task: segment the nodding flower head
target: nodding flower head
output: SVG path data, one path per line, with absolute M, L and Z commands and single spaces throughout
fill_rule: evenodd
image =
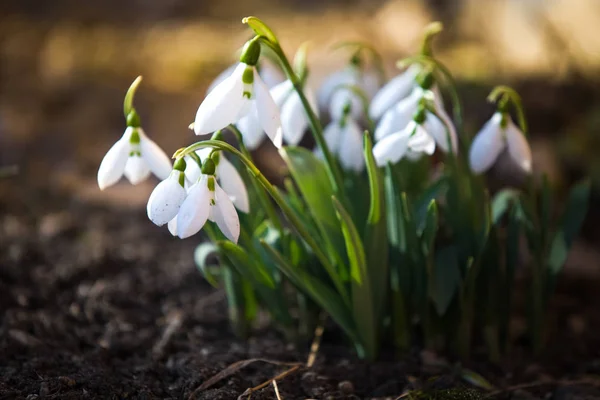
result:
M 194 130 L 197 135 L 210 134 L 237 122 L 244 117 L 252 113 L 256 115 L 257 120 L 262 128 L 277 147 L 281 147 L 282 141 L 281 121 L 278 108 L 270 93 L 268 88 L 258 73 L 256 67 L 260 53 L 260 44 L 254 39 L 248 42 L 243 52 L 238 65 L 233 72 L 213 89 L 206 97 L 199 107 L 196 116 L 194 124 Z
M 157 144 L 147 137 L 141 127 L 128 126 L 123 135 L 109 150 L 102 160 L 98 173 L 98 184 L 101 190 L 103 190 L 119 181 L 123 175 L 134 185 L 139 183 L 147 179 L 151 172 L 160 179 L 166 179 L 169 175 L 171 171 L 171 162 L 169 158 Z
M 506 149 L 511 158 L 523 171 L 527 173 L 531 172 L 532 164 L 532 157 L 530 147 L 523 133 L 514 123 L 508 114 L 503 112 L 496 112 L 488 122 L 483 127 L 476 136 L 471 146 L 469 156 L 469 160 L 471 168 L 475 173 L 482 173 L 488 170 L 495 162 L 502 151 Z

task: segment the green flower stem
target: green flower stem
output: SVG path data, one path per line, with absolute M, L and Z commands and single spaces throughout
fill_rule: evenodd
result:
M 237 149 L 223 141 L 208 140 L 206 141 L 198 142 L 176 152 L 175 157 L 183 157 L 188 154 L 202 148 L 210 147 L 229 152 L 238 157 L 243 164 L 247 167 L 249 171 L 265 189 L 281 209 L 286 217 L 290 222 L 302 239 L 308 244 L 315 254 L 326 270 L 345 304 L 350 307 L 350 301 L 347 289 L 338 274 L 335 268 L 331 263 L 319 244 L 310 233 L 276 188 L 271 184 L 250 159 L 245 156 Z
M 284 72 L 293 85 L 300 98 L 306 113 L 315 139 L 324 156 L 327 173 L 335 193 L 336 197 L 345 199 L 343 195 L 344 188 L 342 175 L 340 169 L 338 168 L 325 140 L 323 133 L 323 129 L 319 120 L 315 114 L 302 88 L 301 81 L 295 73 L 286 56 L 277 42 L 273 42 L 264 37 L 259 37 L 262 43 L 273 51 L 277 56 Z
M 260 204 L 268 218 L 272 223 L 275 229 L 282 233 L 283 231 L 283 227 L 279 218 L 272 204 L 266 195 L 263 188 L 261 188 L 256 180 L 251 180 L 254 188 L 259 200 Z M 236 137 L 241 151 L 243 155 L 251 161 L 253 161 L 250 153 L 244 143 L 241 131 L 233 124 L 229 127 Z
M 125 118 L 127 118 L 133 109 L 133 102 L 135 94 L 142 80 L 142 76 L 138 76 L 132 83 L 129 88 L 125 96 L 123 105 L 123 109 Z
M 343 48 L 348 47 L 355 47 L 356 49 L 355 54 L 363 50 L 367 51 L 371 54 L 373 63 L 377 72 L 379 79 L 381 84 L 385 82 L 386 77 L 384 63 L 383 58 L 379 52 L 373 46 L 368 43 L 357 41 L 349 41 L 347 42 L 343 42 L 336 44 L 333 48 L 334 50 Z

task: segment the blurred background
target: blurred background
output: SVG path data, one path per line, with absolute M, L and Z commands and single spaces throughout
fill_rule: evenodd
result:
M 521 92 L 530 122 L 536 170 L 547 172 L 560 187 L 587 173 L 600 184 L 600 161 L 595 152 L 600 149 L 600 2 L 596 0 L 387 0 L 232 0 L 206 1 L 176 0 L 51 0 L 3 0 L 0 4 L 0 165 L 20 165 L 18 185 L 60 192 L 80 201 L 142 209 L 156 181 L 149 180 L 133 188 L 125 182 L 101 193 L 96 186 L 96 172 L 104 153 L 123 133 L 122 98 L 129 84 L 138 74 L 145 77 L 135 102 L 146 131 L 168 154 L 195 140 L 188 127 L 211 79 L 234 61 L 234 53 L 250 34 L 240 19 L 249 14 L 260 16 L 274 28 L 290 57 L 302 42 L 310 40 L 311 83 L 317 84 L 326 74 L 342 66 L 349 55 L 343 51 L 332 51 L 332 45 L 343 40 L 363 40 L 371 43 L 385 56 L 389 76 L 395 75 L 394 61 L 417 50 L 423 27 L 434 19 L 442 21 L 447 29 L 435 41 L 436 54 L 457 76 L 467 115 L 467 126 L 472 134 L 494 111 L 484 100 L 493 85 L 511 84 Z M 14 207 L 26 207 L 17 200 Z M 6 189 L 8 181 L 0 183 Z

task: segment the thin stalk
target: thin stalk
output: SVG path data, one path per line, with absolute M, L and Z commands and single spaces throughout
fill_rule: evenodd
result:
M 301 81 L 295 73 L 289 61 L 278 44 L 260 36 L 260 41 L 274 52 L 278 57 L 283 70 L 287 77 L 293 85 L 300 98 L 308 118 L 311 129 L 316 142 L 322 152 L 325 159 L 326 170 L 337 198 L 344 199 L 343 203 L 345 203 L 345 196 L 343 196 L 344 188 L 342 175 L 324 138 L 323 129 L 319 120 L 315 114 L 302 88 Z
M 319 244 L 306 228 L 296 214 L 286 202 L 283 197 L 252 162 L 238 150 L 229 144 L 225 142 L 217 140 L 206 140 L 208 141 L 198 142 L 176 152 L 174 157 L 183 157 L 188 154 L 202 148 L 211 147 L 228 152 L 238 157 L 252 175 L 256 178 L 282 210 L 284 214 L 299 235 L 310 247 L 326 270 L 345 304 L 350 308 L 351 302 L 346 287 L 339 277 L 335 268 L 331 263 Z
M 283 227 L 279 218 L 272 204 L 266 195 L 263 188 L 261 188 L 255 180 L 251 180 L 253 186 L 258 197 L 259 202 L 261 206 L 266 214 L 268 218 L 273 224 L 274 228 L 282 234 L 283 231 Z M 235 135 L 242 153 L 246 157 L 253 162 L 251 154 L 248 150 L 243 141 L 242 134 L 240 130 L 233 124 L 229 126 L 231 130 Z

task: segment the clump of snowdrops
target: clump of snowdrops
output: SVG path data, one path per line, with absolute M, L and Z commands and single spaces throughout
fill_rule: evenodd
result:
M 528 281 L 529 336 L 534 350 L 542 349 L 547 305 L 573 240 L 585 219 L 590 185 L 585 181 L 573 187 L 560 208 L 556 207 L 551 187 L 546 179 L 533 179 L 526 120 L 519 95 L 507 86 L 496 87 L 488 97 L 496 111 L 476 135 L 463 131 L 461 103 L 451 73 L 433 56 L 431 39 L 442 30 L 438 22 L 427 27 L 419 54 L 399 62 L 400 74 L 385 82 L 379 57 L 372 47 L 359 43 L 344 43 L 338 47 L 351 53 L 347 67 L 331 75 L 314 94 L 309 85 L 305 46 L 299 50 L 292 64 L 286 57 L 274 32 L 257 17 L 243 19 L 256 35 L 244 45 L 238 62 L 218 77 L 199 107 L 191 129 L 205 139 L 177 151 L 171 160 L 145 133 L 132 101 L 141 79 L 134 81 L 124 100 L 127 128 L 122 138 L 107 152 L 97 175 L 101 190 L 117 182 L 124 174 L 133 185 L 153 174 L 162 180 L 151 194 L 147 208 L 149 219 L 182 239 L 204 231 L 211 240 L 198 245 L 194 259 L 210 284 L 225 286 L 233 328 L 243 336 L 260 308 L 267 311 L 276 325 L 292 340 L 310 336 L 320 314 L 325 313 L 340 327 L 361 358 L 374 359 L 385 342 L 403 350 L 416 343 L 435 349 L 446 348 L 466 357 L 474 343 L 486 344 L 490 357 L 497 360 L 510 344 L 509 324 L 518 269 Z M 284 187 L 274 187 L 254 164 L 252 152 L 268 137 L 288 166 Z M 513 163 L 526 184 L 489 193 L 482 174 L 503 157 Z M 317 144 L 314 150 L 297 146 L 307 130 Z M 231 131 L 237 142 L 233 146 L 223 140 L 223 131 Z M 218 264 L 210 264 L 211 255 L 218 256 Z

